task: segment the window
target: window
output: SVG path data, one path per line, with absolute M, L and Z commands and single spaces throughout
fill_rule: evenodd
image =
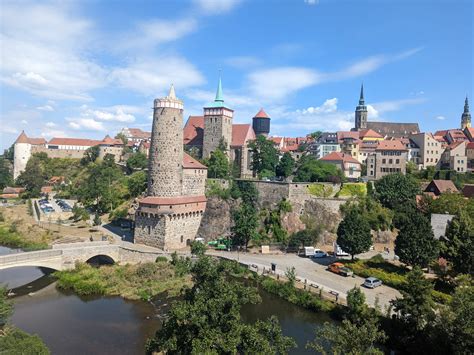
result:
M 386 159 L 382 159 L 382 164 L 385 164 L 386 163 Z
M 389 164 L 393 164 L 393 159 L 389 159 Z
M 147 227 L 148 231 L 149 236 L 151 233 L 151 227 L 149 226 Z
M 181 238 L 181 243 L 183 243 L 184 239 L 183 235 L 181 235 L 180 240 Z
M 396 159 L 396 164 L 399 164 L 400 162 L 400 160 L 398 159 Z

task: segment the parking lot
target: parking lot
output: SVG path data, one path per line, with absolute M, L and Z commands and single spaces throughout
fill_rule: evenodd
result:
M 72 214 L 72 208 L 74 205 L 75 201 L 71 200 L 57 199 L 48 199 L 50 200 L 43 199 L 39 199 L 35 201 L 39 209 L 41 215 L 40 219 L 64 220 L 69 218 Z

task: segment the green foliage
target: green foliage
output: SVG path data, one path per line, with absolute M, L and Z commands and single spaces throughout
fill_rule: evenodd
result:
M 337 232 L 337 243 L 341 248 L 344 251 L 350 254 L 353 260 L 355 254 L 359 254 L 368 250 L 372 244 L 372 239 L 370 226 L 366 218 L 356 210 L 352 209 L 344 216 L 343 221 L 339 224 Z
M 165 322 L 154 338 L 147 343 L 147 353 L 160 352 L 171 354 L 205 354 L 236 353 L 286 353 L 294 344 L 291 338 L 283 337 L 276 318 L 254 324 L 246 324 L 241 320 L 240 311 L 242 306 L 249 303 L 256 303 L 261 301 L 255 288 L 249 288 L 231 279 L 226 278 L 221 265 L 209 257 L 202 256 L 192 269 L 194 286 L 184 292 L 183 299 L 174 303 Z
M 319 240 L 320 236 L 320 232 L 319 230 L 311 229 L 307 229 L 309 228 L 293 233 L 290 238 L 289 245 L 289 246 L 294 247 L 303 248 L 306 246 L 314 246 Z
M 237 209 L 232 212 L 232 216 L 234 223 L 231 229 L 233 235 L 232 240 L 233 244 L 243 246 L 247 249 L 250 240 L 258 238 L 257 232 L 258 222 L 257 209 L 250 203 L 243 201 L 241 205 Z
M 171 260 L 170 264 L 174 266 L 175 275 L 178 277 L 181 277 L 189 273 L 191 269 L 191 261 L 189 257 L 179 257 L 175 251 L 171 256 L 172 260 Z
M 9 228 L 4 225 L 0 225 L 0 245 L 13 248 L 19 248 L 25 251 L 41 250 L 48 248 L 48 244 L 45 242 L 32 241 L 25 238 L 17 231 L 15 227 L 12 228 L 11 226 L 15 226 L 13 223 Z
M 8 301 L 8 295 L 7 297 L 8 291 L 6 287 L 0 286 L 0 327 L 1 327 L 6 324 L 8 320 L 13 313 L 13 301 L 12 303 L 9 299 Z
M 264 169 L 258 174 L 258 178 L 260 179 L 264 179 L 273 178 L 275 176 L 275 172 L 271 170 Z
M 254 183 L 250 181 L 239 180 L 231 186 L 231 195 L 233 199 L 241 198 L 244 203 L 250 204 L 255 207 L 258 199 L 258 191 Z
M 212 152 L 209 158 L 204 163 L 208 168 L 208 178 L 213 178 L 224 179 L 229 177 L 230 171 L 229 159 L 223 150 L 217 149 Z
M 419 350 L 422 345 L 427 325 L 434 320 L 435 313 L 434 310 L 434 303 L 432 299 L 432 293 L 433 287 L 430 281 L 424 277 L 423 272 L 419 267 L 415 267 L 407 275 L 407 284 L 405 289 L 401 291 L 403 297 L 395 300 L 391 301 L 396 315 L 395 319 L 395 323 L 397 327 L 398 339 L 401 345 L 406 351 L 411 352 Z
M 315 140 L 316 140 L 321 136 L 323 132 L 321 131 L 317 131 L 310 133 L 310 137 Z
M 128 209 L 125 205 L 125 207 L 119 207 L 110 212 L 109 217 L 110 220 L 112 221 L 116 221 L 122 218 L 127 218 L 128 214 Z
M 342 197 L 355 197 L 362 198 L 366 196 L 367 194 L 367 185 L 363 183 L 344 183 L 340 191 L 338 192 L 337 196 Z
M 18 177 L 16 183 L 19 185 L 24 187 L 26 191 L 25 192 L 24 197 L 39 197 L 41 190 L 46 178 L 41 162 L 41 158 L 38 154 L 34 154 L 28 161 L 25 169 Z
M 418 183 L 412 176 L 400 174 L 391 174 L 383 177 L 379 180 L 375 182 L 376 197 L 377 197 L 384 207 L 393 208 L 408 202 L 413 202 L 416 196 L 420 191 Z
M 100 149 L 98 145 L 95 146 L 87 148 L 82 159 L 80 160 L 80 164 L 83 166 L 87 166 L 88 164 L 93 163 L 96 161 L 99 156 L 99 153 Z
M 333 188 L 330 186 L 322 184 L 312 184 L 308 186 L 308 190 L 310 194 L 319 197 L 330 197 L 333 193 Z
M 72 217 L 74 221 L 85 221 L 89 220 L 90 216 L 89 212 L 84 208 L 79 206 L 76 204 L 75 203 L 72 209 L 73 216 Z
M 278 209 L 280 213 L 285 213 L 292 212 L 292 207 L 291 202 L 290 202 L 284 198 L 279 202 Z
M 284 178 L 288 177 L 292 174 L 295 167 L 295 161 L 289 152 L 285 152 L 279 162 L 276 168 L 276 175 L 279 176 L 284 177 Z
M 204 255 L 207 249 L 206 245 L 203 243 L 199 241 L 195 241 L 191 242 L 191 253 L 194 255 L 199 256 Z
M 114 138 L 116 139 L 120 139 L 123 143 L 125 145 L 127 145 L 128 141 L 127 137 L 121 132 L 119 132 L 119 134 L 118 132 Z
M 423 195 L 422 199 L 420 202 L 421 208 L 426 215 L 434 213 L 441 214 L 449 213 L 447 214 L 459 215 L 463 211 L 467 212 L 467 215 L 470 216 L 474 223 L 474 198 L 466 199 L 462 194 L 456 193 L 443 193 L 435 199 L 428 195 Z
M 3 190 L 5 187 L 10 186 L 13 184 L 13 178 L 12 173 L 9 167 L 9 162 L 3 157 L 5 156 L 0 156 L 0 190 Z
M 126 162 L 126 164 L 128 171 L 141 170 L 145 169 L 148 165 L 148 161 L 147 156 L 143 153 L 139 152 L 135 152 L 130 155 Z
M 166 263 L 168 262 L 168 258 L 165 256 L 158 256 L 157 258 L 156 256 L 155 262 L 158 263 Z
M 57 287 L 67 290 L 71 290 L 80 295 L 119 295 L 128 299 L 147 299 L 150 297 L 161 293 L 167 291 L 170 296 L 178 294 L 181 288 L 188 283 L 187 279 L 181 275 L 177 275 L 175 266 L 165 262 L 157 262 L 153 263 L 143 263 L 135 265 L 128 264 L 124 265 L 102 266 L 98 269 L 87 264 L 77 263 L 74 270 L 60 271 L 55 272 L 54 275 L 58 278 Z
M 398 235 L 395 241 L 395 254 L 399 256 L 401 262 L 405 263 L 412 266 L 417 265 L 421 267 L 425 267 L 439 255 L 439 243 L 434 237 L 432 228 L 429 220 L 419 212 L 413 211 L 412 213 L 406 214 L 400 227 Z
M 263 135 L 259 135 L 256 140 L 249 143 L 249 148 L 252 155 L 251 167 L 254 174 L 254 176 L 260 176 L 261 172 L 265 170 L 275 172 L 276 167 L 278 163 L 278 152 L 274 146 L 273 142 L 269 140 L 265 137 Z
M 139 196 L 146 190 L 147 186 L 147 175 L 145 171 L 138 171 L 133 173 L 128 177 L 127 184 L 128 190 L 131 197 L 135 197 Z
M 218 197 L 224 200 L 228 200 L 231 196 L 231 188 L 225 188 L 220 184 L 216 181 L 210 180 L 208 179 L 206 182 L 207 186 L 206 187 L 206 197 Z
M 320 160 L 317 160 L 315 157 L 307 155 L 302 157 L 299 162 L 293 182 L 341 182 L 344 178 L 342 171 L 332 164 L 326 163 Z
M 93 224 L 94 226 L 98 226 L 102 224 L 101 218 L 100 218 L 99 214 L 96 213 L 93 220 Z
M 392 229 L 392 221 L 394 213 L 389 209 L 385 208 L 377 201 L 371 198 L 366 197 L 364 198 L 360 198 L 356 201 L 349 201 L 341 206 L 341 211 L 343 215 L 349 213 L 349 211 L 354 210 L 363 215 L 369 224 L 371 229 L 376 231 L 380 230 L 384 231 Z
M 446 232 L 446 237 L 441 244 L 442 255 L 445 256 L 448 261 L 450 261 L 455 272 L 469 274 L 474 274 L 474 221 L 472 221 L 473 215 L 469 216 L 467 212 L 461 211 L 459 215 L 454 217 L 452 221 L 448 225 Z

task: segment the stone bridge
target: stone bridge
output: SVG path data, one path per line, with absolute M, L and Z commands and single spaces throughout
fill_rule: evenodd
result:
M 25 252 L 0 256 L 0 270 L 15 267 L 30 266 L 50 268 L 56 270 L 65 270 L 74 268 L 76 262 L 87 262 L 92 258 L 98 256 L 104 256 L 109 258 L 115 263 L 125 262 L 126 263 L 135 263 L 151 261 L 155 261 L 157 256 L 164 256 L 163 252 L 157 251 L 142 250 L 132 244 L 128 245 L 122 244 L 111 244 L 107 242 L 86 242 L 82 243 L 74 243 L 53 245 L 52 249 L 29 252 Z

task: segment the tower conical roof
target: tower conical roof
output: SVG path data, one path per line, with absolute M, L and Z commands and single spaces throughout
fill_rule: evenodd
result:
M 253 117 L 258 118 L 270 118 L 267 114 L 263 109 L 264 108 L 261 108 L 258 113 Z
M 174 86 L 172 83 L 170 89 L 168 96 L 168 98 L 176 99 L 176 96 Z
M 224 102 L 223 96 L 222 85 L 221 76 L 219 76 L 218 86 L 217 88 L 215 100 L 217 102 Z
M 24 131 L 23 129 L 21 133 L 18 137 L 15 142 L 15 144 L 18 143 L 29 143 L 28 137 L 27 136 Z
M 365 103 L 364 95 L 364 91 L 363 84 L 361 86 L 360 94 L 359 105 L 364 105 Z
M 465 100 L 464 109 L 464 113 L 469 113 L 469 108 L 468 97 L 466 96 Z

